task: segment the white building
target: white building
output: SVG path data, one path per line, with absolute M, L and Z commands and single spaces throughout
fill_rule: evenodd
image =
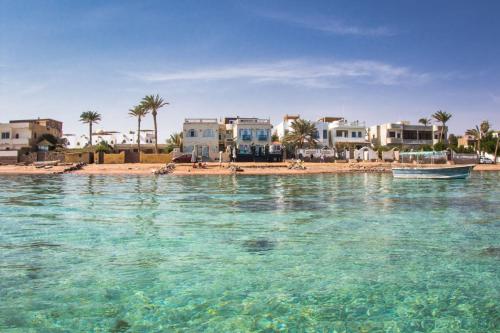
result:
M 421 125 L 412 125 L 407 120 L 394 123 L 388 123 L 379 125 L 371 126 L 368 131 L 368 136 L 371 143 L 376 146 L 395 146 L 400 147 L 402 146 L 417 147 L 424 145 L 433 145 L 439 142 L 442 126 L 433 125 L 429 126 Z M 447 142 L 447 127 L 444 127 L 443 136 L 442 135 L 443 141 Z
M 184 120 L 183 129 L 183 153 L 192 153 L 193 149 L 196 147 L 198 155 L 207 160 L 217 160 L 219 156 L 221 136 L 219 132 L 224 131 L 224 127 L 220 125 L 216 118 L 188 118 Z
M 126 144 L 132 145 L 137 144 L 137 132 L 135 131 L 120 132 L 116 131 L 106 131 L 101 129 L 96 131 L 92 134 L 92 145 L 97 145 L 103 141 L 113 147 L 117 144 L 121 145 Z M 73 149 L 86 147 L 89 142 L 89 136 L 86 134 L 79 135 L 73 134 L 66 134 L 61 138 L 66 139 L 66 148 Z M 150 144 L 154 143 L 154 132 L 151 130 L 141 130 L 140 141 L 141 144 Z
M 357 121 L 353 122 L 349 122 L 341 117 L 323 117 L 313 122 L 317 130 L 315 137 L 319 146 L 322 148 L 326 147 L 331 148 L 339 147 L 337 145 L 347 146 L 351 146 L 354 148 L 359 148 L 369 144 L 366 139 L 366 130 L 365 123 Z M 276 126 L 276 133 L 281 140 L 291 130 L 291 123 L 299 118 L 299 115 L 294 116 L 286 115 L 283 121 Z
M 367 133 L 366 126 L 364 122 L 356 121 L 350 122 L 344 119 L 342 119 L 329 123 L 330 145 L 332 147 L 346 146 L 358 149 L 362 147 L 370 144 L 366 138 Z
M 272 126 L 269 119 L 249 118 L 239 118 L 241 117 L 231 118 L 226 117 L 223 122 L 226 132 L 225 142 L 227 146 L 236 147 L 240 155 L 247 155 L 264 156 L 266 153 L 266 146 L 268 149 L 271 144 L 271 134 Z
M 43 135 L 51 135 L 57 138 L 61 138 L 62 132 L 62 122 L 47 118 L 43 119 L 37 118 L 39 119 L 13 120 L 8 123 L 0 123 L 0 150 L 13 150 L 28 149 L 32 150 L 36 148 L 37 143 Z

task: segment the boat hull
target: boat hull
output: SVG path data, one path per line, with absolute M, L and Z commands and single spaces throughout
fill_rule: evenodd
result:
M 454 166 L 425 168 L 413 167 L 392 168 L 394 178 L 426 179 L 463 179 L 468 177 L 474 165 L 465 165 L 461 166 Z

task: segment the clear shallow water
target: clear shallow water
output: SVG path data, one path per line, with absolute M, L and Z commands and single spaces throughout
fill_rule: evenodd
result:
M 472 179 L 452 181 L 419 181 L 393 180 L 390 175 L 362 174 L 355 175 L 198 177 L 102 176 L 0 176 L 0 332 L 160 332 L 183 331 L 234 332 L 263 331 L 396 332 L 500 332 L 500 173 L 474 173 Z

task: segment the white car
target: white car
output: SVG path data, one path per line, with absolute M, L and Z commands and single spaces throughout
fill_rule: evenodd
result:
M 479 162 L 481 164 L 492 164 L 494 163 L 492 159 L 485 157 L 480 157 Z

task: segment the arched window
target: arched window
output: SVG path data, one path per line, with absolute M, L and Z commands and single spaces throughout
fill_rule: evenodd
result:
M 16 140 L 17 139 L 19 139 L 19 135 L 17 132 L 15 135 Z

